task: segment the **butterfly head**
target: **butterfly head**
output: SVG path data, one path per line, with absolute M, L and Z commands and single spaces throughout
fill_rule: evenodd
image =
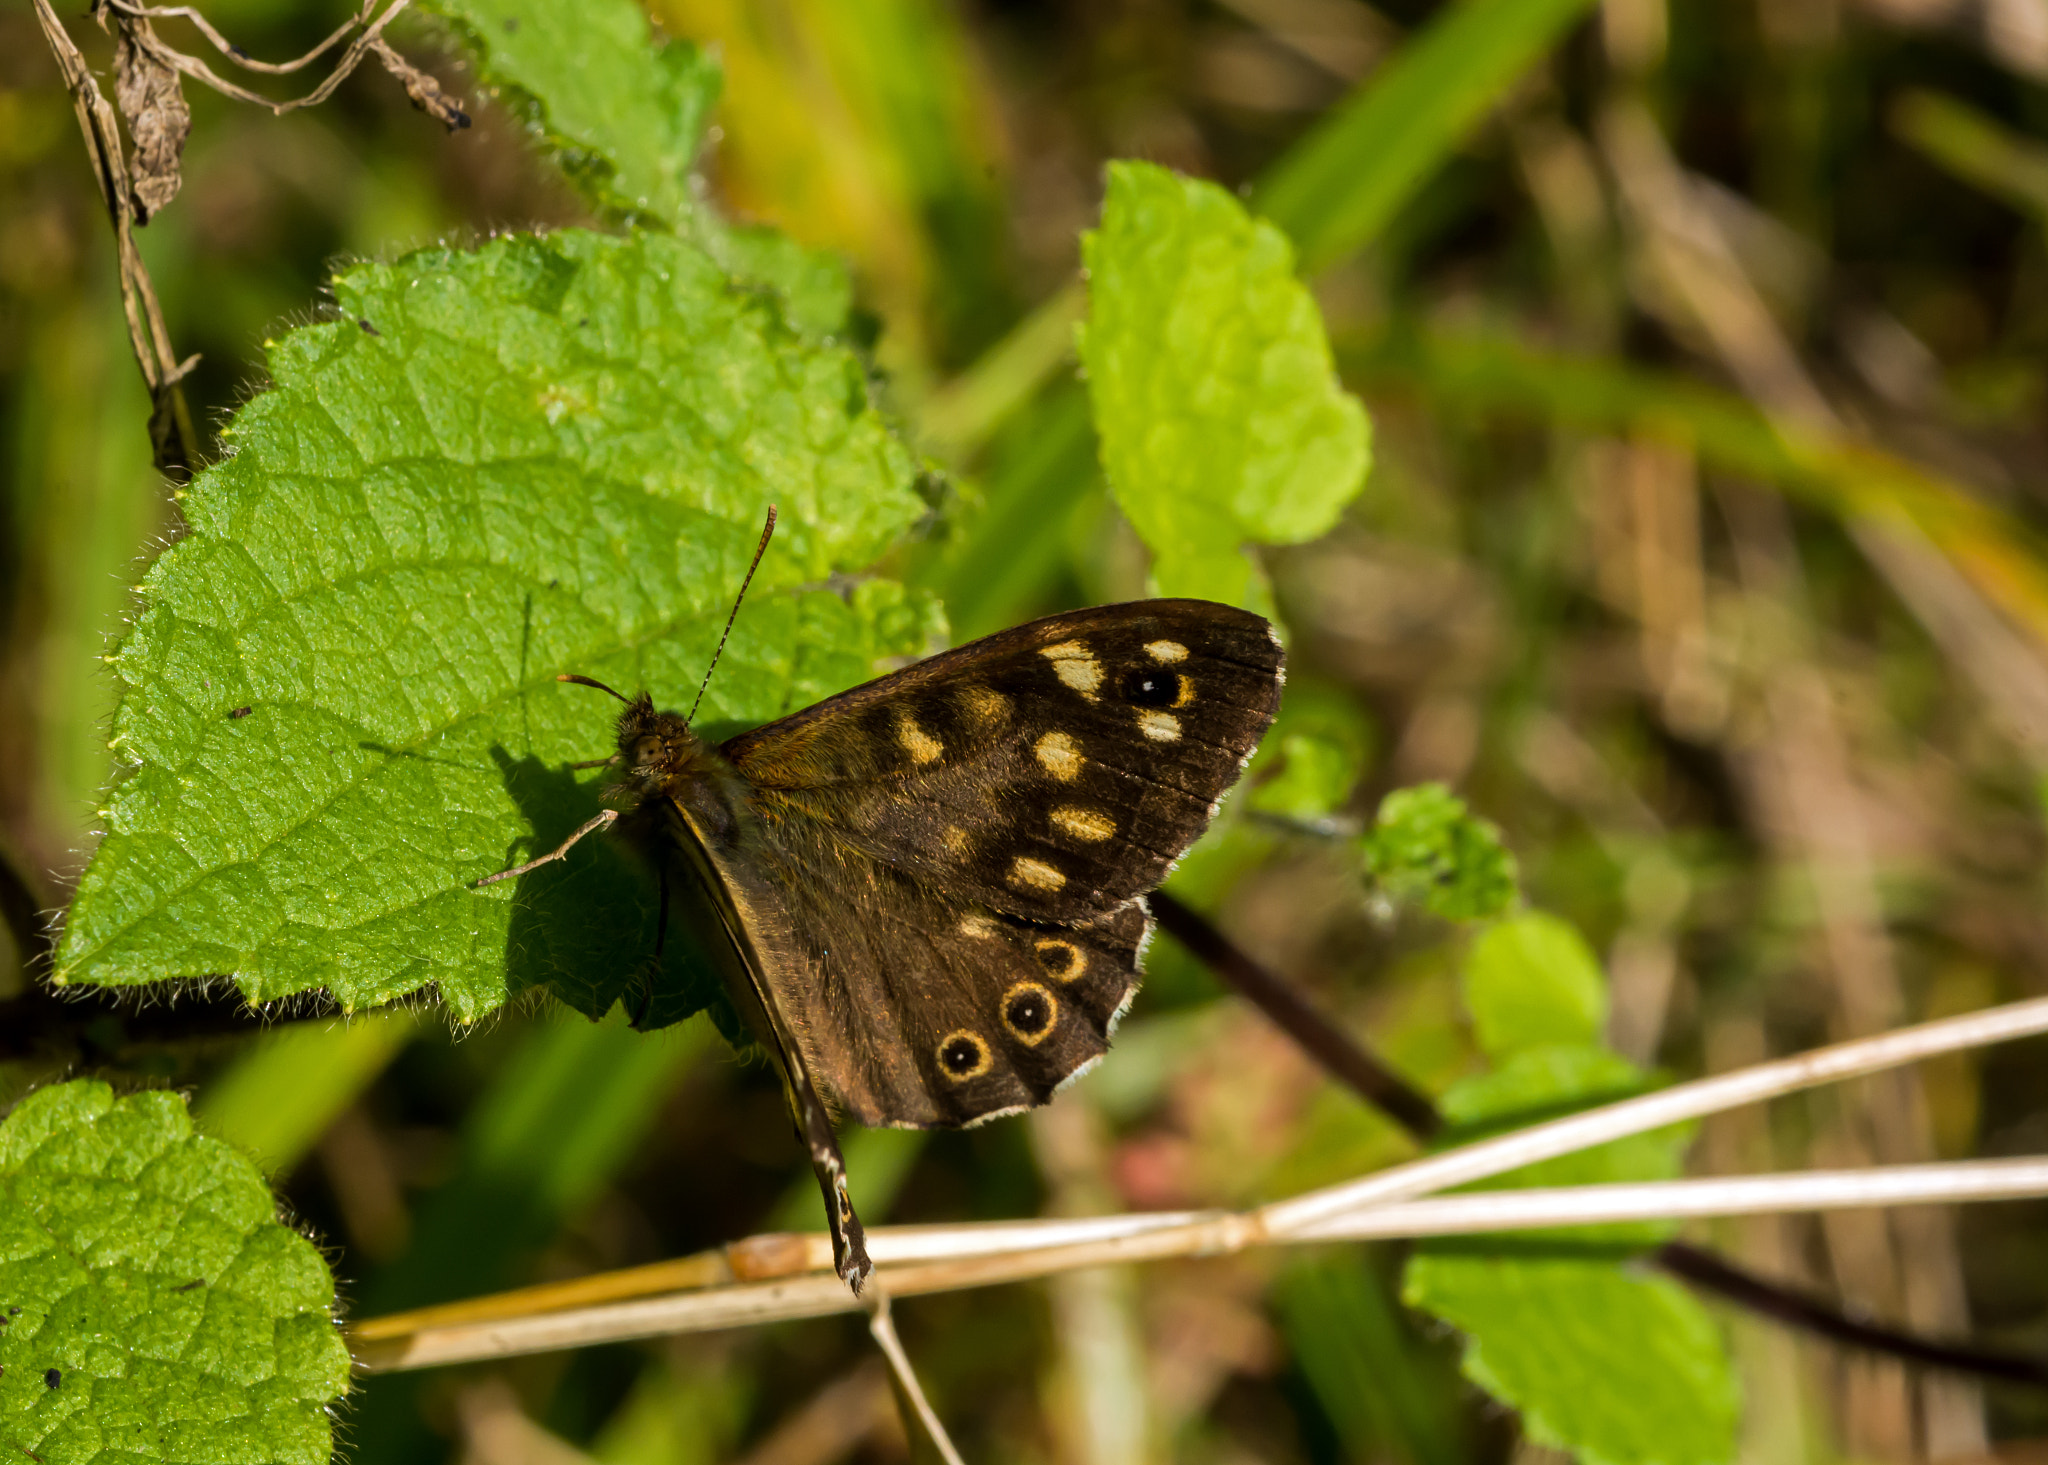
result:
M 722 770 L 724 762 L 714 750 L 691 730 L 682 714 L 657 710 L 645 692 L 628 702 L 619 719 L 616 764 L 624 770 L 622 782 L 626 788 L 639 795 L 676 787 L 689 780 Z

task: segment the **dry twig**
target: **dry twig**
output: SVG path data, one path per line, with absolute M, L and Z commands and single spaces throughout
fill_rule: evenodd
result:
M 2048 999 L 2034 999 L 1777 1060 L 1524 1129 L 1244 1213 L 1141 1215 L 948 1227 L 877 1229 L 869 1240 L 882 1279 L 896 1297 L 1018 1280 L 1086 1266 L 1230 1253 L 1254 1246 L 1331 1240 L 1389 1227 L 1384 1208 L 1592 1146 L 1762 1100 L 1956 1051 L 2048 1032 Z M 830 1271 L 829 1247 L 821 1237 L 773 1236 L 737 1243 L 720 1254 L 668 1265 L 692 1268 L 699 1290 L 543 1312 L 527 1306 L 508 1316 L 490 1300 L 368 1321 L 349 1330 L 358 1368 L 367 1371 L 405 1369 L 685 1331 L 706 1330 L 846 1311 L 859 1305 Z M 1467 1230 L 1512 1229 L 1520 1205 L 1543 1226 L 1644 1215 L 1731 1214 L 1758 1206 L 1876 1204 L 2048 1193 L 2048 1162 L 2033 1160 L 1875 1171 L 1583 1188 L 1569 1201 L 1530 1190 L 1429 1201 L 1439 1227 L 1460 1216 Z

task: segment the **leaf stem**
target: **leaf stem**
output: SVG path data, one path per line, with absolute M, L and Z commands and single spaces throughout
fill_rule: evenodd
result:
M 1155 891 L 1147 900 L 1159 925 L 1241 995 L 1245 997 L 1335 1077 L 1390 1116 L 1418 1140 L 1428 1140 L 1441 1131 L 1444 1121 L 1430 1098 L 1363 1046 L 1300 994 L 1295 987 L 1249 956 L 1209 920 L 1166 891 Z

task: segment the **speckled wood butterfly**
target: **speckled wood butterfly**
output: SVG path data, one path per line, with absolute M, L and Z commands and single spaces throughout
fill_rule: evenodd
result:
M 966 1126 L 1038 1105 L 1105 1054 L 1114 1025 L 1134 995 L 1151 922 L 1144 899 L 1203 830 L 1275 716 L 1284 655 L 1268 621 L 1232 606 L 1162 598 L 1058 614 L 957 647 L 712 747 L 642 692 L 618 719 L 616 803 L 551 853 L 496 880 L 560 857 L 582 836 L 616 822 L 661 870 L 664 931 L 672 891 L 757 1040 L 774 1058 L 824 1193 L 839 1274 L 857 1288 L 871 1269 L 823 1096 L 866 1126 Z

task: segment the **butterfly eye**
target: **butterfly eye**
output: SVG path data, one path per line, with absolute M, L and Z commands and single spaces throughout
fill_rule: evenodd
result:
M 1002 1007 L 1003 1021 L 1013 1036 L 1028 1046 L 1034 1046 L 1050 1032 L 1057 1019 L 1058 1004 L 1050 992 L 1038 983 L 1020 982 L 1011 987 L 1004 997 Z
M 636 741 L 632 755 L 632 765 L 637 766 L 651 766 L 659 761 L 662 753 L 662 742 L 653 736 L 645 736 Z
M 986 1043 L 976 1034 L 966 1030 L 957 1030 L 940 1041 L 937 1051 L 939 1065 L 946 1076 L 957 1082 L 964 1082 L 986 1073 L 991 1065 L 990 1053 Z
M 1179 705 L 1183 687 L 1183 679 L 1177 672 L 1155 668 L 1140 668 L 1126 672 L 1120 681 L 1119 691 L 1123 700 L 1133 705 L 1148 708 L 1161 708 Z

